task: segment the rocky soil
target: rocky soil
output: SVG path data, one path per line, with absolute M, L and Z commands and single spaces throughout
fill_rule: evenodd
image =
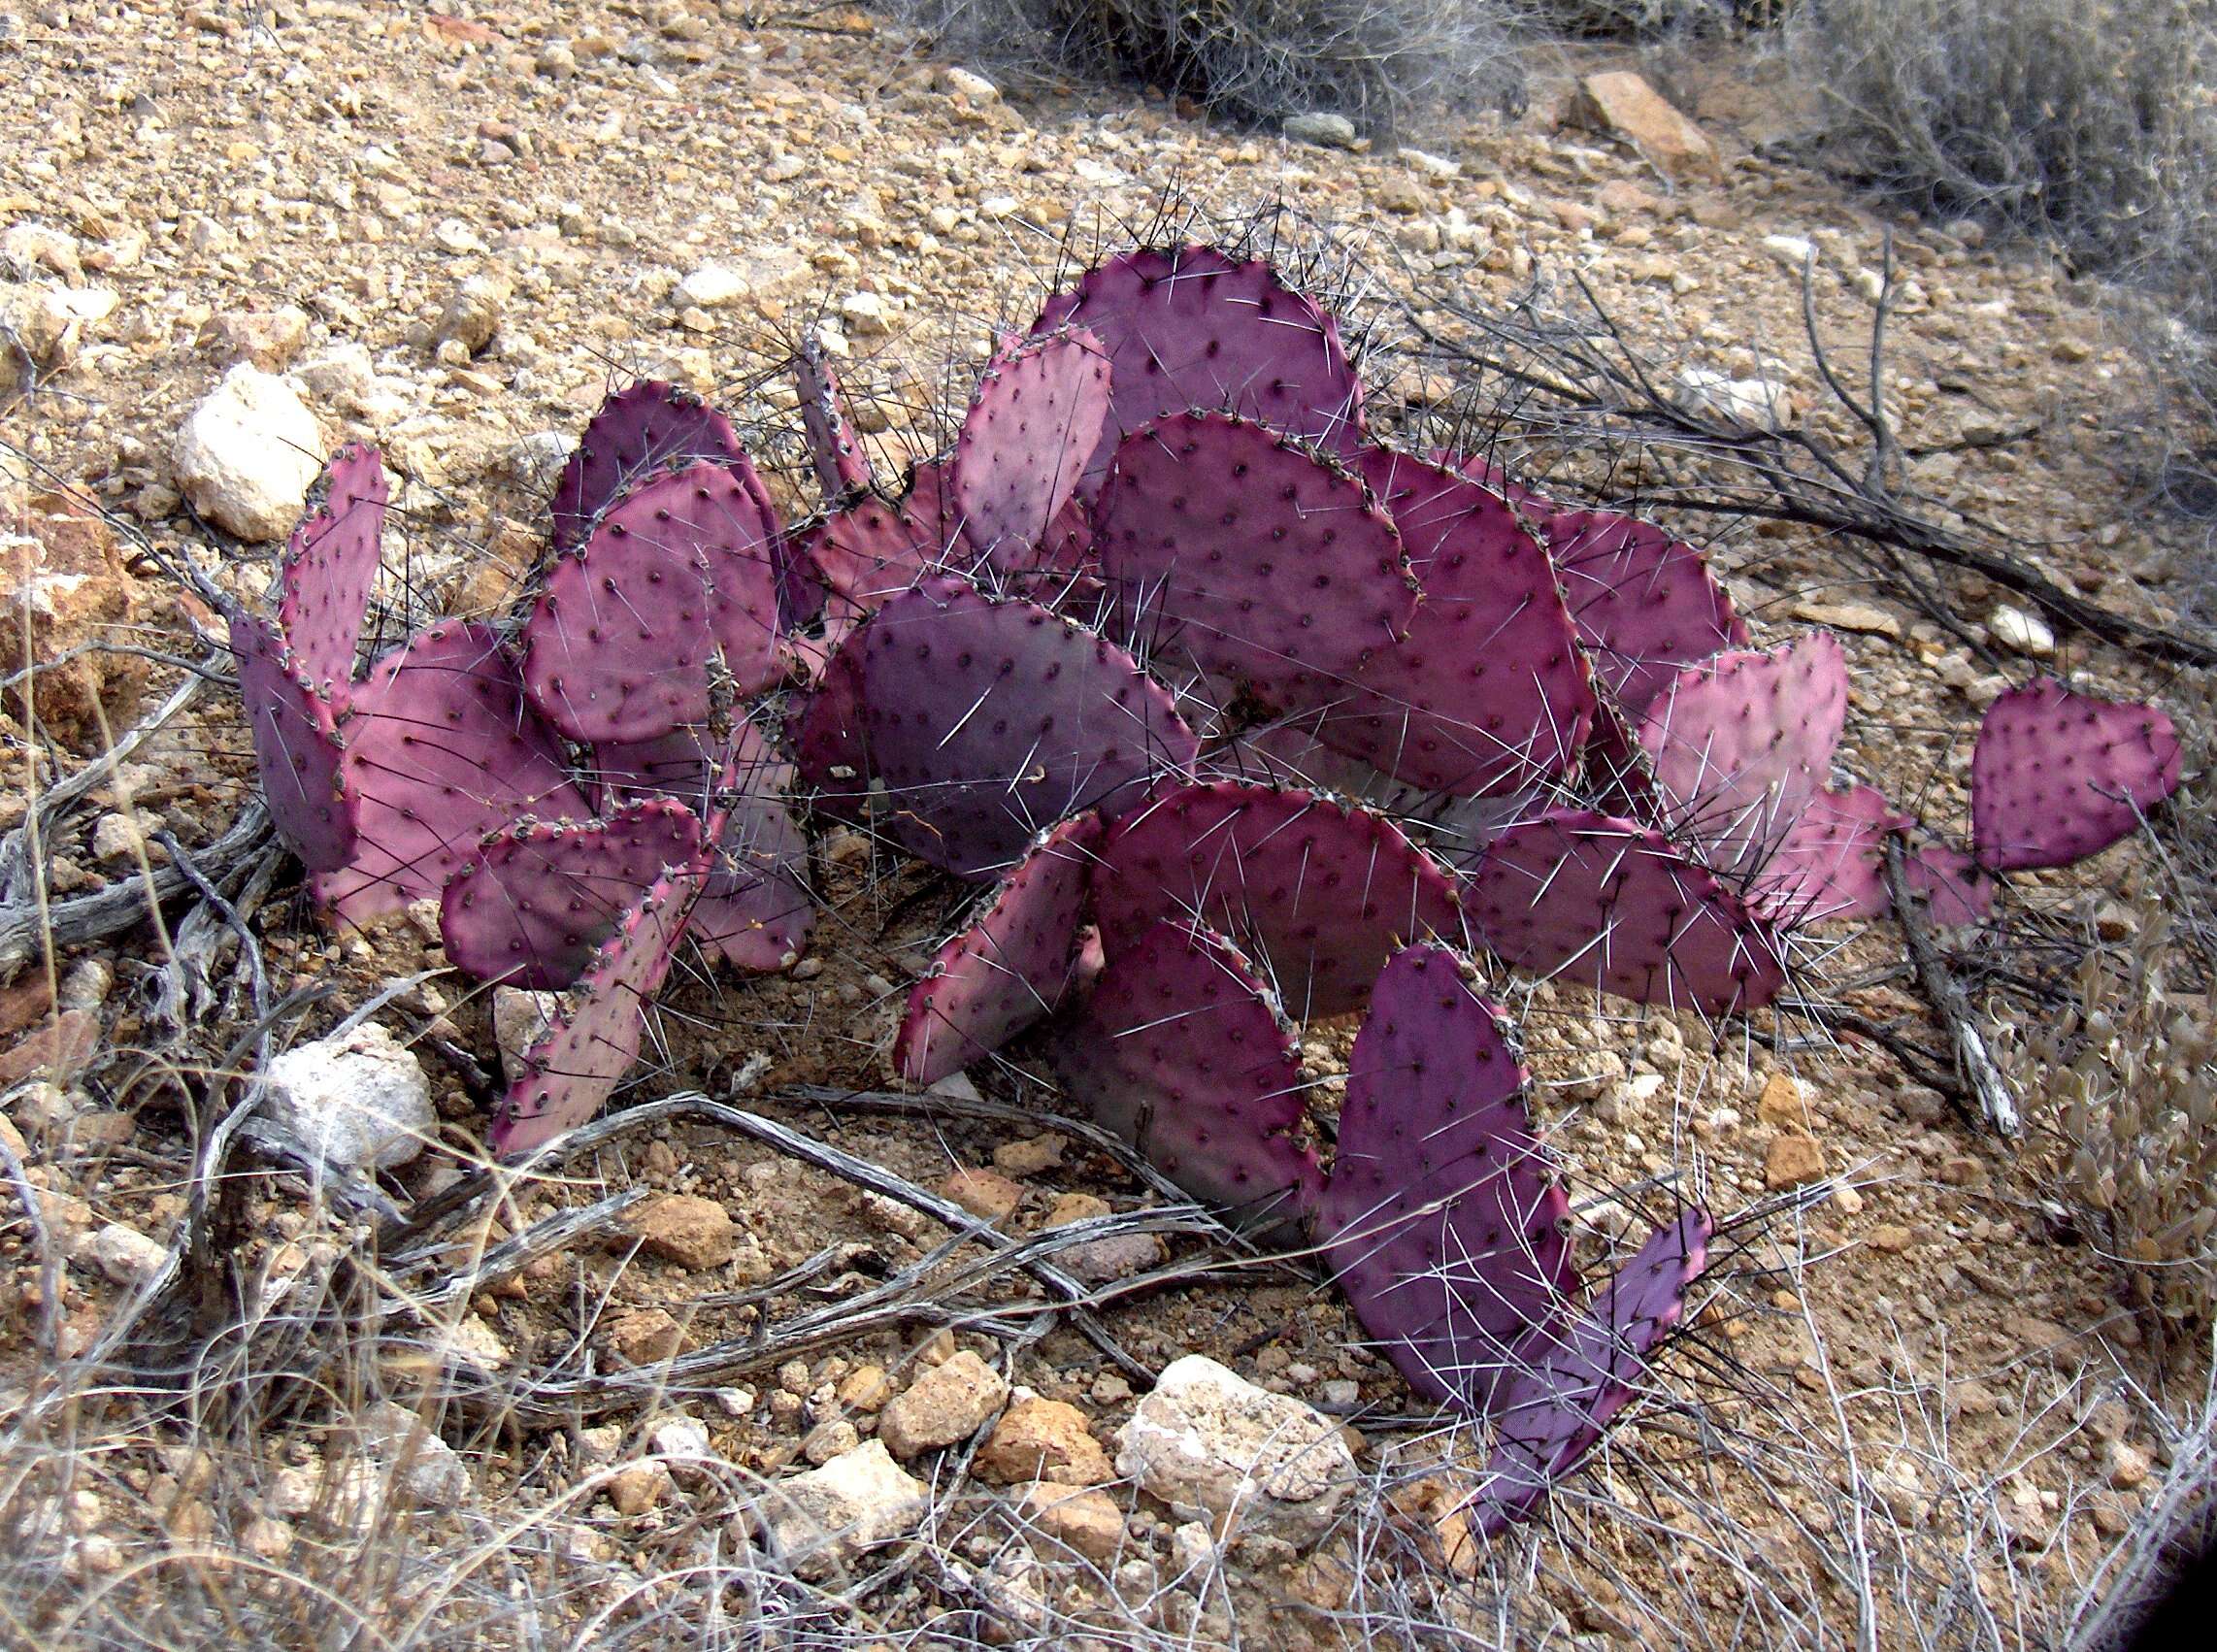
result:
M 798 472 L 785 352 L 810 321 L 837 353 L 886 468 L 939 440 L 946 379 L 1035 311 L 1062 261 L 1161 220 L 1168 198 L 1229 214 L 1282 200 L 1370 265 L 1420 318 L 1581 274 L 1626 332 L 1678 366 L 1672 389 L 1744 421 L 1853 436 L 1809 365 L 1799 276 L 1813 261 L 1819 337 L 1860 364 L 1886 234 L 1903 275 L 1885 397 L 1925 495 L 2033 539 L 2046 571 L 2117 611 L 2167 622 L 2195 599 L 2195 542 L 2133 491 L 2134 380 L 2086 289 L 1959 231 L 1897 222 L 1751 146 L 1779 117 L 1755 74 L 1709 64 L 1681 91 L 1699 123 L 1565 72 L 1516 122 L 1445 120 L 1399 153 L 1214 129 L 1160 98 L 1083 91 L 1023 104 L 844 11 L 778 21 L 744 4 L 474 6 L 0 4 L 0 470 L 12 630 L 49 670 L 9 684 L 0 829 L 186 679 L 211 619 L 163 563 L 254 593 L 325 450 L 375 440 L 403 482 L 390 604 L 475 613 L 506 601 L 538 544 L 548 470 L 612 380 L 650 374 L 724 399 L 768 456 Z M 844 1634 L 1158 1635 L 1326 1646 L 1406 1631 L 1659 1643 L 1853 1637 L 2037 1643 L 2134 1520 L 2169 1446 L 2155 1417 L 2195 1372 L 2155 1348 L 2054 1195 L 2051 1143 L 1998 1148 L 1870 1049 L 1770 1041 L 1544 990 L 1528 1006 L 1526 1039 L 1593 1256 L 1690 1176 L 1720 1210 L 1770 1209 L 1738 1232 L 1730 1281 L 1667 1376 L 1698 1408 L 1658 1404 L 1514 1556 L 1476 1556 L 1452 1512 L 1454 1438 L 1432 1430 L 1329 1292 L 1293 1270 L 1201 1272 L 1100 1310 L 1136 1372 L 1004 1277 L 990 1327 L 890 1322 L 607 1409 L 458 1406 L 414 1429 L 423 1374 L 446 1361 L 480 1397 L 549 1370 L 627 1373 L 744 1338 L 916 1265 L 949 1231 L 898 1203 L 710 1124 L 663 1122 L 501 1204 L 478 1244 L 632 1188 L 642 1199 L 454 1302 L 383 1303 L 368 1388 L 290 1402 L 237 1462 L 174 1411 L 103 1408 L 90 1463 L 9 1471 L 0 1510 L 54 1569 L 11 1627 L 38 1636 L 166 1545 L 208 1546 L 301 1576 L 378 1544 L 452 1557 L 513 1521 L 562 1536 L 499 1589 L 544 1601 L 543 1638 L 676 1612 L 701 1554 L 760 1553 Z M 12 1418 L 165 1267 L 187 1206 L 197 1090 L 161 1064 L 250 1055 L 250 1004 L 165 999 L 161 947 L 147 930 L 46 962 L 32 937 L 0 936 L 0 1160 L 38 1216 L 0 1227 L 0 1406 Z M 877 1089 L 903 992 L 956 898 L 848 833 L 822 845 L 826 922 L 792 976 L 688 981 L 673 995 L 644 1096 L 696 1084 L 801 1127 L 1018 1237 L 1160 1203 L 1018 1066 L 977 1079 L 1027 1123 L 801 1105 L 792 1086 Z M 279 1088 L 402 1216 L 457 1178 L 482 1127 L 481 1071 L 499 1062 L 491 1015 L 446 976 L 416 980 L 334 1044 L 313 1042 L 393 981 L 437 965 L 436 929 L 323 930 L 281 874 L 251 896 L 273 991 L 325 990 L 279 1030 L 307 1048 Z M 1803 622 L 1841 630 L 1858 674 L 1844 761 L 1939 821 L 1966 819 L 1967 730 L 2014 671 L 2082 668 L 2112 690 L 2174 686 L 1974 585 L 1953 635 L 1800 528 L 1737 526 L 1718 552 L 1757 631 Z M 50 899 L 169 875 L 226 829 L 248 794 L 243 736 L 212 687 L 69 808 L 36 819 Z M 351 1230 L 295 1168 L 244 1178 L 225 1213 L 245 1272 L 328 1310 Z M 2129 934 L 2148 872 L 2134 844 L 2034 889 L 2040 909 Z M 1208 1239 L 1138 1226 L 1064 1256 L 1091 1282 L 1230 1254 Z M 437 1638 L 468 1591 L 431 1601 L 419 1582 L 377 1595 L 385 1629 Z M 1386 399 L 1416 415 L 1455 387 L 1381 347 Z M 1841 979 L 1892 961 L 1894 937 L 1873 932 L 1830 962 Z M 1898 980 L 1857 996 L 1874 1017 L 1912 1007 Z M 642 1606 L 630 1556 L 669 1569 Z

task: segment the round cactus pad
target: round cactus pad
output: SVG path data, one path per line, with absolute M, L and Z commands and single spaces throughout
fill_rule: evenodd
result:
M 795 963 L 812 928 L 816 904 L 807 885 L 808 842 L 785 803 L 793 777 L 792 766 L 747 722 L 738 724 L 717 776 L 705 827 L 711 849 L 708 874 L 690 918 L 690 936 L 739 969 L 761 972 L 782 970 Z
M 1305 1140 L 1299 1043 L 1250 962 L 1224 936 L 1177 919 L 1154 923 L 1120 953 L 1112 954 L 1080 1013 L 1063 1028 L 1055 1060 L 1066 1090 L 1090 1107 L 1097 1121 L 1134 1142 L 1156 1168 L 1195 1197 L 1273 1226 L 1306 1210 L 1319 1180 L 1315 1155 Z
M 526 1052 L 521 1073 L 504 1095 L 488 1137 L 494 1153 L 513 1157 L 530 1153 L 557 1136 L 591 1119 L 637 1059 L 647 1008 L 666 978 L 678 941 L 683 933 L 695 878 L 658 880 L 624 913 L 539 1041 Z
M 230 618 L 230 644 L 237 659 L 243 713 L 251 734 L 262 796 L 280 839 L 311 873 L 333 873 L 346 866 L 356 849 L 357 805 L 344 794 L 341 783 L 342 749 L 330 702 L 303 679 L 276 632 L 263 620 L 242 612 Z
M 701 823 L 681 803 L 657 798 L 587 821 L 519 821 L 484 839 L 474 860 L 447 883 L 441 897 L 441 932 L 449 962 L 480 979 L 542 992 L 571 986 L 630 908 L 662 876 L 694 864 L 701 851 Z
M 381 535 L 390 491 L 378 448 L 365 445 L 348 445 L 333 456 L 311 492 L 312 508 L 291 535 L 282 563 L 279 627 L 300 674 L 313 686 L 342 694 L 351 682 L 363 620 L 381 568 Z
M 1518 1342 L 1554 1316 L 1572 1281 L 1565 1230 L 1568 1201 L 1529 1126 L 1525 1090 L 1527 1078 L 1499 1010 L 1471 990 L 1460 954 L 1427 944 L 1404 949 L 1382 971 L 1353 1047 L 1331 1176 L 1316 1205 L 1315 1235 L 1361 1323 L 1417 1392 L 1484 1412 Z
M 1751 876 L 1762 871 L 1826 786 L 1844 725 L 1848 681 L 1844 652 L 1830 632 L 1813 632 L 1767 651 L 1728 650 L 1674 676 L 1649 700 L 1637 734 L 1649 758 L 1659 806 L 1675 838 L 1699 843 L 1706 863 L 1729 876 Z
M 1485 1482 L 1472 1501 L 1472 1513 L 1480 1533 L 1490 1537 L 1530 1513 L 1593 1450 L 1644 1375 L 1654 1351 L 1682 1317 L 1687 1292 L 1704 1270 L 1712 1225 L 1706 1211 L 1691 1206 L 1675 1221 L 1658 1230 L 1633 1258 L 1592 1297 L 1584 1313 L 1566 1326 L 1548 1328 L 1526 1349 L 1521 1369 L 1506 1378 L 1496 1398 L 1497 1434 Z
M 1625 819 L 1560 809 L 1510 829 L 1492 843 L 1471 878 L 1468 895 L 1473 926 L 1493 951 L 1514 967 L 1633 999 L 1717 1015 L 1750 1011 L 1771 1002 L 1787 983 L 1780 941 L 1772 929 L 1712 873 L 1687 858 L 1655 830 Z
M 776 574 L 769 555 L 766 524 L 743 479 L 730 469 L 704 463 L 658 475 L 622 496 L 602 513 L 582 546 L 553 563 L 525 628 L 525 678 L 535 705 L 572 740 L 637 743 L 710 717 L 711 658 L 718 651 L 735 692 L 750 695 L 781 675 Z
M 1408 456 L 1372 446 L 1356 456 L 1355 468 L 1394 520 L 1423 597 L 1404 642 L 1376 650 L 1324 707 L 1318 739 L 1423 790 L 1467 795 L 1497 794 L 1560 775 L 1572 764 L 1594 711 L 1593 681 L 1546 550 L 1502 498 L 1473 482 Z
M 1118 441 L 1165 415 L 1192 409 L 1224 410 L 1258 421 L 1295 438 L 1350 450 L 1360 438 L 1361 387 L 1333 317 L 1307 297 L 1291 289 L 1261 260 L 1236 261 L 1215 248 L 1190 246 L 1135 250 L 1108 261 L 1083 276 L 1074 289 L 1049 301 L 1033 329 L 1036 334 L 1081 326 L 1097 336 L 1111 362 L 1111 411 L 1082 485 L 1088 498 L 1096 495 Z
M 1854 783 L 1843 790 L 1817 792 L 1749 888 L 1750 902 L 1765 915 L 1782 926 L 1884 915 L 1892 907 L 1881 869 L 1886 834 L 1913 826 L 1912 817 L 1895 811 L 1885 797 L 1873 787 Z
M 981 377 L 958 438 L 952 468 L 953 493 L 965 539 L 995 568 L 1010 572 L 1028 569 L 1050 543 L 1050 527 L 1074 496 L 1086 465 L 1099 446 L 1109 410 L 1109 362 L 1098 339 L 1081 329 L 1031 338 L 995 358 Z
M 1117 646 L 1028 601 L 992 602 L 962 581 L 938 577 L 888 602 L 846 645 L 862 650 L 861 690 L 866 747 L 872 774 L 886 790 L 885 830 L 912 853 L 964 876 L 992 876 L 1020 857 L 1038 832 L 1062 817 L 1114 798 L 1134 783 L 1159 774 L 1190 772 L 1199 743 L 1176 712 L 1172 697 Z
M 1057 1008 L 1075 977 L 1085 915 L 1090 863 L 1102 833 L 1099 817 L 1089 811 L 1057 824 L 1040 838 L 968 926 L 943 945 L 912 991 L 894 1047 L 894 1067 L 910 1082 L 928 1086 L 988 1056 Z
M 2158 708 L 2138 703 L 2117 703 L 2076 693 L 2052 678 L 2042 678 L 2001 695 L 1987 710 L 1972 753 L 1971 797 L 1974 847 L 1979 862 L 1996 872 L 2055 868 L 2091 856 L 2135 831 L 2144 814 L 2175 791 L 2181 776 L 2181 747 L 2172 720 Z
M 379 659 L 351 695 L 343 732 L 342 784 L 357 802 L 357 846 L 347 867 L 316 878 L 316 897 L 341 916 L 355 921 L 438 894 L 485 836 L 521 817 L 583 819 L 592 811 L 571 780 L 561 741 L 525 701 L 516 665 L 489 626 L 449 621 L 424 632 Z
M 726 416 L 698 397 L 660 380 L 643 380 L 609 396 L 589 422 L 579 444 L 571 452 L 554 489 L 552 544 L 558 553 L 583 544 L 599 515 L 628 490 L 660 470 L 690 461 L 746 464 L 744 448 Z
M 1702 552 L 1652 524 L 1623 513 L 1597 511 L 1560 512 L 1543 519 L 1543 530 L 1578 631 L 1591 655 L 1595 674 L 1615 692 L 1628 712 L 1637 715 L 1676 672 L 1725 648 L 1744 645 L 1748 635 Z
M 1203 672 L 1244 684 L 1272 706 L 1300 709 L 1335 703 L 1368 661 L 1406 638 L 1420 596 L 1392 520 L 1358 478 L 1268 427 L 1219 413 L 1180 413 L 1132 434 L 1118 448 L 1099 504 L 1096 552 L 1115 604 L 1115 627 L 1141 651 L 1167 662 L 1188 657 Z
M 1387 958 L 1406 942 L 1462 937 L 1461 910 L 1446 874 L 1384 816 L 1303 790 L 1222 782 L 1158 786 L 1142 804 L 1111 822 L 1094 872 L 1094 901 L 1106 952 L 1111 964 L 1161 917 L 1187 917 L 1233 936 L 1258 955 L 1290 1010 L 1303 1021 L 1360 1008 Z

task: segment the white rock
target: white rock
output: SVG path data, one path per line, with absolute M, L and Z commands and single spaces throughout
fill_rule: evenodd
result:
M 763 1518 L 767 1533 L 803 1577 L 821 1578 L 842 1568 L 867 1548 L 898 1538 L 920 1525 L 928 1505 L 929 1487 L 898 1466 L 880 1441 L 873 1439 L 809 1472 L 767 1486 L 763 1496 Z
M 426 1428 L 414 1410 L 387 1400 L 370 1406 L 359 1419 L 363 1445 L 386 1470 L 406 1462 L 396 1483 L 414 1502 L 435 1507 L 452 1507 L 463 1502 L 472 1488 L 468 1466 L 452 1448 Z
M 711 1442 L 709 1432 L 704 1425 L 694 1419 L 678 1417 L 666 1419 L 653 1425 L 648 1432 L 648 1443 L 654 1454 L 680 1465 L 702 1465 L 720 1461 Z
M 1733 380 L 1723 373 L 1712 369 L 1688 368 L 1679 373 L 1678 401 L 1693 412 L 1705 412 L 1734 424 L 1754 429 L 1782 429 L 1792 422 L 1793 411 L 1787 391 L 1767 379 Z
M 107 1277 L 120 1285 L 137 1285 L 157 1275 L 169 1259 L 166 1248 L 149 1237 L 126 1225 L 111 1223 L 98 1230 L 91 1238 L 86 1248 L 91 1260 Z
M 261 1117 L 294 1141 L 304 1153 L 333 1167 L 392 1169 L 414 1161 L 436 1132 L 437 1123 L 424 1072 L 416 1057 L 379 1023 L 369 1022 L 341 1039 L 325 1039 L 293 1047 L 272 1061 L 266 1072 L 271 1094 Z
M 1990 615 L 1987 623 L 1990 634 L 1997 643 L 2032 657 L 2046 658 L 2055 652 L 2056 641 L 2051 627 L 2037 614 L 2004 605 L 1997 607 Z
M 1268 1536 L 1305 1548 L 1326 1535 L 1356 1478 L 1356 1465 L 1336 1424 L 1298 1400 L 1262 1390 L 1206 1356 L 1188 1355 L 1169 1365 L 1119 1434 L 1118 1471 L 1166 1503 L 1182 1521 L 1209 1521 L 1215 1530 Z
M 1405 147 L 1399 150 L 1399 158 L 1413 170 L 1428 177 L 1444 180 L 1459 177 L 1462 169 L 1460 163 L 1414 149 Z
M 877 293 L 857 292 L 849 295 L 841 302 L 840 310 L 849 332 L 856 337 L 882 335 L 890 331 L 893 311 L 887 301 Z
M 1767 254 L 1788 271 L 1798 277 L 1814 254 L 1813 244 L 1806 238 L 1783 235 L 1765 236 L 1762 246 Z
M 1286 140 L 1329 148 L 1352 149 L 1356 141 L 1356 132 L 1351 120 L 1342 115 L 1324 113 L 1295 115 L 1284 119 L 1281 129 Z
M 562 993 L 528 990 L 500 985 L 493 990 L 493 1025 L 504 1073 L 513 1081 L 521 1075 L 525 1054 L 545 1034 L 563 1002 Z
M 959 95 L 977 105 L 985 105 L 999 101 L 1001 93 L 997 85 L 983 75 L 962 67 L 946 67 L 940 72 L 941 89 L 949 95 Z
M 134 859 L 145 850 L 144 834 L 132 819 L 118 812 L 103 815 L 95 826 L 90 845 L 95 859 L 104 863 Z
M 314 417 L 286 381 L 244 363 L 229 370 L 215 389 L 191 412 L 180 432 L 172 454 L 178 483 L 199 513 L 246 542 L 282 540 L 300 516 L 304 494 L 320 471 L 325 441 Z
M 692 272 L 673 291 L 671 302 L 676 309 L 697 307 L 708 310 L 759 302 L 765 298 L 777 297 L 808 280 L 811 267 L 806 257 L 789 246 L 757 250 L 742 258 L 711 260 Z

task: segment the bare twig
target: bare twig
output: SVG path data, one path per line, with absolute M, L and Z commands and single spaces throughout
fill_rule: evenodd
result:
M 1959 1070 L 1986 1123 L 2002 1137 L 2014 1139 L 2021 1133 L 2022 1121 L 2017 1102 L 1989 1050 L 1969 999 L 1946 966 L 1926 926 L 1918 899 L 1907 886 L 1903 842 L 1900 833 L 1887 834 L 1885 874 L 1894 911 L 1931 1007 L 1948 1036 Z

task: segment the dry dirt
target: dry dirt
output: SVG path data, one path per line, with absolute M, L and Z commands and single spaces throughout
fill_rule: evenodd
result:
M 1423 145 L 1459 171 L 1212 129 L 1161 101 L 1103 92 L 1021 105 L 962 90 L 931 60 L 841 11 L 781 26 L 738 4 L 481 6 L 457 18 L 388 5 L 103 3 L 0 8 L 0 226 L 50 225 L 54 264 L 120 301 L 3 430 L 41 491 L 74 489 L 242 590 L 265 580 L 273 546 L 238 546 L 182 514 L 167 458 L 175 429 L 247 340 L 300 376 L 327 440 L 375 439 L 406 484 L 407 584 L 483 605 L 526 566 L 543 516 L 519 442 L 578 426 L 618 376 L 660 375 L 727 400 L 788 465 L 797 451 L 779 361 L 804 319 L 830 318 L 888 456 L 930 445 L 943 374 L 1034 313 L 1063 251 L 1150 221 L 1168 191 L 1225 212 L 1283 199 L 1410 284 L 1482 305 L 1574 269 L 1651 349 L 1746 380 L 1770 359 L 1797 404 L 1824 419 L 1795 282 L 1765 237 L 1815 237 L 1823 336 L 1854 351 L 1871 314 L 1841 272 L 1877 261 L 1884 219 L 1813 175 L 1754 157 L 1719 93 L 1727 181 L 1674 187 L 1602 136 L 1563 126 L 1547 86 L 1516 123 L 1443 121 Z M 1834 1183 L 1738 1231 L 1728 1287 L 1667 1375 L 1698 1406 L 1652 1406 L 1537 1537 L 1460 1602 L 1426 1588 L 1424 1609 L 1485 1640 L 1484 1600 L 1513 1584 L 1534 1644 L 1565 1633 L 1637 1643 L 2039 1644 L 2132 1519 L 2165 1445 L 2151 1417 L 2197 1377 L 2149 1347 L 2101 1258 L 2057 1212 L 2044 1151 L 1998 1148 L 1868 1047 L 1787 1047 L 1543 991 L 1528 1006 L 1527 1045 L 1595 1254 L 1692 1175 L 1723 1213 L 1770 1199 L 1805 1139 Z M 1908 292 L 1892 335 L 1890 404 L 1926 492 L 2040 542 L 2048 570 L 2120 611 L 2167 619 L 2189 599 L 2191 539 L 2138 506 L 2130 472 L 2134 381 L 2086 292 L 2048 268 L 1894 222 Z M 826 914 L 805 976 L 683 981 L 639 1096 L 693 1085 L 743 1100 L 922 1185 L 996 1166 L 1014 1181 L 1010 1232 L 1036 1232 L 1066 1192 L 1142 1206 L 1147 1188 L 1054 1122 L 1055 1097 L 1023 1063 L 980 1076 L 981 1089 L 1035 1115 L 1022 1126 L 763 1101 L 799 1083 L 877 1088 L 899 1003 L 959 895 L 855 840 L 824 846 Z M 468 1305 L 455 1336 L 511 1379 L 652 1348 L 655 1308 L 694 1346 L 742 1336 L 913 1261 L 943 1230 L 721 1129 L 684 1123 L 623 1139 L 496 1214 L 502 1230 L 635 1184 L 714 1200 L 739 1227 L 738 1258 L 698 1272 L 598 1239 L 551 1254 Z M 149 1008 L 156 947 L 145 932 L 0 994 L 7 1079 L 49 1069 L 55 1088 L 10 1092 L 33 1181 L 64 1236 L 113 1222 L 166 1242 L 183 1213 L 193 1086 L 157 1076 L 176 1037 Z M 1851 586 L 1819 538 L 1792 529 L 1728 534 L 1718 553 L 1760 636 L 1803 619 L 1841 626 L 1857 675 L 1844 762 L 1943 824 L 1966 819 L 1967 731 L 2000 685 L 1993 669 L 1886 590 Z M 461 1406 L 446 1428 L 477 1477 L 466 1503 L 526 1519 L 623 1447 L 575 1426 L 694 1415 L 740 1477 L 781 1473 L 827 1418 L 872 1430 L 877 1409 L 836 1395 L 865 1366 L 907 1383 L 930 1331 L 885 1330 L 597 1417 L 496 1427 Z M 1330 1292 L 1287 1271 L 1197 1278 L 1103 1309 L 1113 1338 L 1149 1369 L 1193 1350 L 1354 1422 L 1366 1461 L 1399 1482 L 1449 1444 L 1401 1421 L 1409 1399 Z M 186 1424 L 116 1425 L 68 1519 L 73 1581 L 99 1586 L 159 1545 L 255 1540 L 291 1566 L 313 1524 L 252 1503 L 278 1470 L 320 1464 L 329 1410 L 296 1398 L 231 1503 L 179 1464 Z M 57 893 L 134 875 L 92 837 L 116 811 L 195 845 L 217 836 L 244 795 L 239 732 L 211 695 L 75 811 L 50 850 Z M 1396 1632 L 1324 1607 L 1368 1610 L 1410 1555 L 1379 1542 L 1349 1562 L 1377 1571 L 1351 1594 L 1334 1560 L 1242 1551 L 1196 1635 L 1329 1644 Z M 406 923 L 362 938 L 322 929 L 284 876 L 255 916 L 276 987 L 327 985 L 305 1037 L 437 956 Z M 984 1632 L 952 1577 L 999 1554 L 959 1451 L 915 1462 L 944 1502 L 943 1560 L 908 1562 L 851 1622 Z M 23 1404 L 42 1308 L 58 1308 L 62 1351 L 90 1345 L 125 1292 L 87 1262 L 55 1276 L 9 1209 L 8 1405 Z M 726 1479 L 687 1478 L 563 1503 L 582 1569 L 715 1529 Z M 1081 1407 L 1105 1442 L 1129 1415 L 1136 1384 L 1069 1324 L 1018 1341 L 960 1333 L 1018 1384 Z M 294 1269 L 324 1221 L 297 1174 L 250 1177 L 225 1213 L 245 1264 Z M 387 1189 L 403 1206 L 453 1177 L 485 1116 L 464 1069 L 431 1060 L 447 1139 Z M 389 1007 L 392 1025 L 493 1062 L 486 1017 L 448 981 L 424 981 Z M 1042 1600 L 1134 1635 L 1133 1574 L 1066 1562 L 1032 1576 Z M 123 580 L 137 642 L 184 655 L 204 615 L 138 556 Z M 2044 910 L 2096 913 L 2140 891 L 2142 851 L 2130 845 L 2035 890 Z M 438 351 L 436 324 L 465 278 L 497 267 L 514 288 L 482 353 Z M 1127 1557 L 1167 1578 L 1175 1521 L 1126 1489 Z M 2157 691 L 2162 676 L 2068 636 L 2060 659 L 2115 690 Z M 740 262 L 749 290 L 723 308 L 683 306 L 675 289 L 711 258 Z M 106 683 L 111 716 L 168 691 L 176 670 L 140 660 L 145 683 Z M 605 1606 L 587 1584 L 539 1629 L 562 1645 Z M 1853 1507 L 1872 1510 L 1863 1578 L 1835 1569 Z M 1838 977 L 1891 961 L 1894 937 L 1873 932 L 1830 963 Z M 831 1248 L 833 1267 L 760 1302 L 747 1289 Z M 1873 1016 L 1912 1008 L 1898 981 L 1857 995 Z M 1332 1072 L 1345 1035 L 1326 1032 L 1310 1056 Z M 11 721 L 9 772 L 39 766 Z M 1406 371 L 1393 389 L 1418 403 L 1436 389 Z M 1964 613 L 1982 641 L 1994 592 Z M 1747 108 L 1750 76 L 1716 77 Z

